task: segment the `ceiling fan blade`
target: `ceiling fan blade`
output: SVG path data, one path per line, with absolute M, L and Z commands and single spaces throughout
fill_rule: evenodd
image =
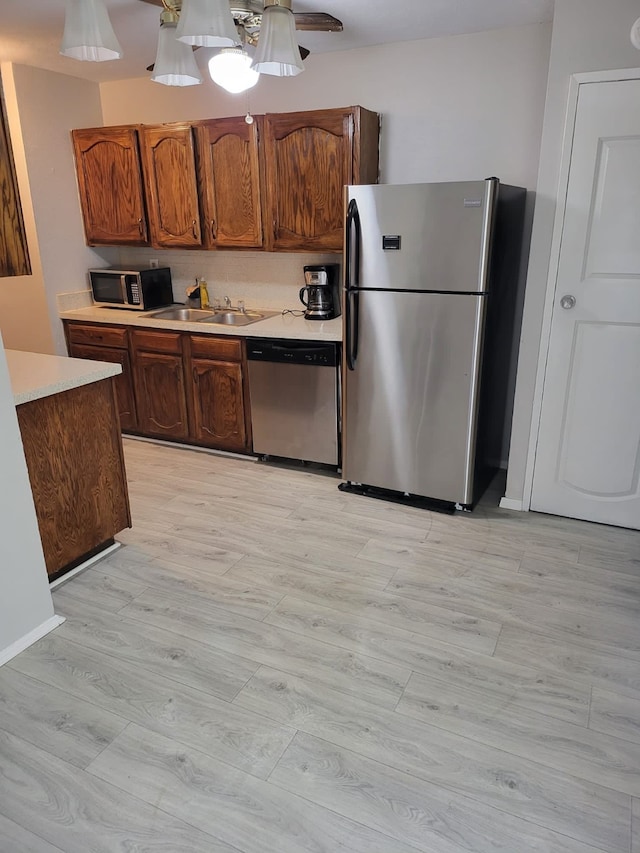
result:
M 343 25 L 341 21 L 327 13 L 307 13 L 301 12 L 299 13 L 293 12 L 296 24 L 296 29 L 301 30 L 314 31 L 343 32 Z M 146 0 L 146 2 L 152 2 L 152 0 Z
M 309 56 L 311 51 L 304 47 L 300 45 L 299 44 L 299 49 L 301 57 L 303 61 Z
M 163 6 L 162 0 L 142 0 L 142 2 L 146 2 L 151 4 L 162 8 Z

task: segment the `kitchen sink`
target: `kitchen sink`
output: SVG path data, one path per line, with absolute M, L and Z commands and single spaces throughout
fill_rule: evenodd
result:
M 254 311 L 250 310 L 242 311 L 238 309 L 215 309 L 209 310 L 177 307 L 157 311 L 147 315 L 151 318 L 157 319 L 187 321 L 227 325 L 245 326 L 279 313 L 272 311 Z
M 243 312 L 231 310 L 214 311 L 213 315 L 202 318 L 199 322 L 227 325 L 235 325 L 242 326 L 250 324 L 274 315 L 277 312 L 268 312 L 246 311 Z
M 212 317 L 212 311 L 182 307 L 180 308 L 169 308 L 154 312 L 148 315 L 150 318 L 157 319 L 191 321 L 197 321 Z

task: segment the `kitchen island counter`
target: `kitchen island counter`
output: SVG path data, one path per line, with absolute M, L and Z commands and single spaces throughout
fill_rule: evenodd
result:
M 327 341 L 338 342 L 342 340 L 342 317 L 326 321 L 314 321 L 290 314 L 280 314 L 243 326 L 161 319 L 150 317 L 153 311 L 141 312 L 115 308 L 90 307 L 61 311 L 59 315 L 61 319 L 79 322 L 99 323 L 164 330 L 170 330 L 210 335 L 227 335 L 237 337 L 277 338 L 291 340 Z
M 6 354 L 10 378 L 16 406 L 68 390 L 109 378 L 123 372 L 120 365 L 81 359 L 73 359 L 45 354 L 12 350 L 6 350 Z
M 52 581 L 113 544 L 114 535 L 131 525 L 131 521 L 114 381 L 123 368 L 118 364 L 17 351 L 7 351 L 7 362 L 48 576 Z

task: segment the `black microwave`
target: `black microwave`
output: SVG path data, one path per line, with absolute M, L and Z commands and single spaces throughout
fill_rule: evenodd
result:
M 107 268 L 88 270 L 94 303 L 99 306 L 124 308 L 143 311 L 172 304 L 173 297 L 170 267 L 151 268 L 147 267 L 130 267 L 125 270 L 117 268 Z

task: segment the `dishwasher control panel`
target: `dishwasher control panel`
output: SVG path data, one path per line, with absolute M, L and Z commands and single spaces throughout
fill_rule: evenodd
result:
M 337 345 L 332 342 L 299 341 L 272 339 L 252 339 L 247 342 L 247 360 L 252 361 L 259 361 L 335 367 L 338 362 Z

